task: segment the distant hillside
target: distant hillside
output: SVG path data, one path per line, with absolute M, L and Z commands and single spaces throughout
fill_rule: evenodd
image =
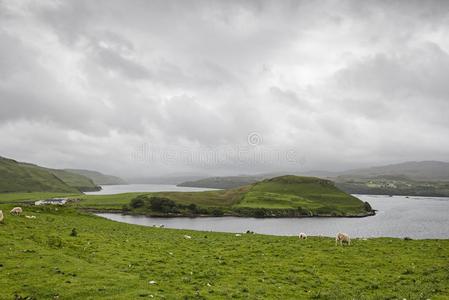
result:
M 47 169 L 47 170 L 55 175 L 67 184 L 72 187 L 73 187 L 82 192 L 97 191 L 101 190 L 101 187 L 94 183 L 90 178 L 77 174 L 65 171 L 66 170 L 51 169 Z
M 117 185 L 126 184 L 128 183 L 124 180 L 116 176 L 108 175 L 95 171 L 79 169 L 65 169 L 64 171 L 84 176 L 91 179 L 96 185 Z
M 101 189 L 93 183 L 93 181 L 86 177 L 61 170 L 51 169 L 28 163 L 18 162 L 14 160 L 2 157 L 0 157 L 0 192 L 57 192 L 78 193 L 84 191 L 93 191 Z
M 408 162 L 365 168 L 355 169 L 338 172 L 318 171 L 305 172 L 306 175 L 333 178 L 337 177 L 360 178 L 369 178 L 383 176 L 404 176 L 411 180 L 420 181 L 449 181 L 449 162 L 433 161 L 421 161 L 419 162 Z
M 225 177 L 210 177 L 193 181 L 188 181 L 178 184 L 178 186 L 189 187 L 215 188 L 220 189 L 225 189 L 236 188 L 242 186 L 251 184 L 261 180 L 266 179 L 266 177 L 262 176 L 227 176 Z

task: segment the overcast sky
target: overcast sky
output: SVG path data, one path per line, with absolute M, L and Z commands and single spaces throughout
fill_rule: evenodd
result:
M 64 1 L 36 1 L 0 0 L 0 155 L 57 168 L 88 168 L 124 176 L 153 176 L 176 173 L 231 174 L 322 169 L 334 170 L 414 160 L 449 160 L 449 1 L 129 1 Z

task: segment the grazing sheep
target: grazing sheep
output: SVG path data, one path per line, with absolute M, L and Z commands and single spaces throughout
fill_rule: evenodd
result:
M 299 239 L 307 239 L 307 235 L 305 233 L 301 232 L 300 234 L 299 232 Z
M 347 243 L 345 244 L 350 245 L 350 238 L 348 234 L 344 233 L 338 233 L 336 236 L 336 244 L 337 246 L 339 241 L 341 246 L 342 245 L 344 244 L 342 243 Z
M 14 207 L 10 212 L 11 214 L 16 215 L 20 215 L 23 211 L 21 207 Z
M 187 239 L 191 239 L 191 236 L 187 235 L 184 235 L 184 238 Z
M 0 223 L 3 222 L 4 218 L 4 216 L 2 210 L 0 210 Z

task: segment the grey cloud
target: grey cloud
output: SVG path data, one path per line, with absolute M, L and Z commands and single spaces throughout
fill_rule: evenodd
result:
M 307 159 L 307 168 L 344 168 L 404 159 L 441 159 L 448 155 L 446 143 L 449 126 L 445 113 L 448 109 L 449 45 L 449 3 L 445 1 L 189 1 L 52 1 L 24 2 L 11 0 L 0 2 L 0 134 L 4 155 L 54 166 L 99 168 L 131 175 L 180 171 L 201 171 L 201 166 L 179 161 L 167 166 L 160 162 L 145 164 L 128 161 L 132 149 L 142 143 L 195 151 L 225 146 L 247 146 L 247 134 L 255 132 L 264 137 L 261 149 L 295 150 Z M 234 164 L 232 160 L 220 167 L 224 173 L 240 173 L 295 168 L 299 167 L 275 161 L 265 164 Z M 404 156 L 399 155 L 397 149 L 406 149 Z M 14 131 L 18 138 L 7 140 Z M 416 144 L 416 140 L 425 141 L 425 146 Z M 79 161 L 88 162 L 89 166 L 80 166 Z M 34 154 L 23 149 L 35 149 Z

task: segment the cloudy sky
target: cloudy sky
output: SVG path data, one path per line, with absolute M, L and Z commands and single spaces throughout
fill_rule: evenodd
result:
M 153 176 L 177 173 L 230 174 L 321 169 L 335 170 L 411 160 L 449 160 L 449 1 L 124 1 L 107 0 L 101 1 L 36 1 L 0 0 L 0 155 L 57 168 L 88 168 L 125 176 Z

